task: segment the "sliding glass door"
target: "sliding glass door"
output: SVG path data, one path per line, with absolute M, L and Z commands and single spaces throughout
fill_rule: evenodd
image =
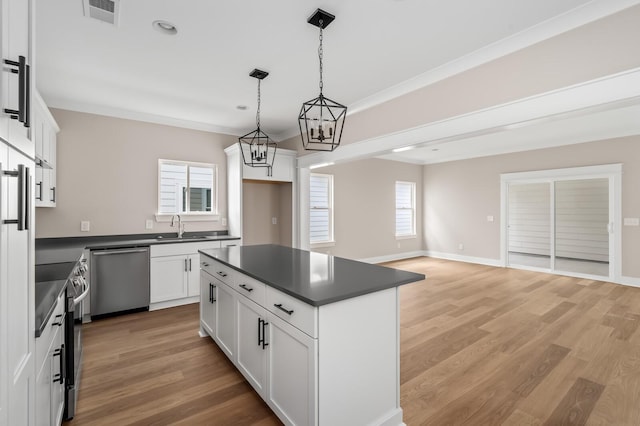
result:
M 614 220 L 620 201 L 615 192 L 621 176 L 614 173 L 590 176 L 586 173 L 573 176 L 565 170 L 503 174 L 503 211 L 505 219 L 503 223 L 506 266 L 545 271 L 578 276 L 606 278 L 612 278 L 614 274 L 614 256 L 616 249 L 614 242 Z M 555 171 L 559 176 L 544 177 L 544 174 L 552 175 Z M 589 170 L 610 166 L 593 166 Z

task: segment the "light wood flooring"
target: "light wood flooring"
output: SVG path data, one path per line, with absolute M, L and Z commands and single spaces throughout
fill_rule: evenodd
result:
M 401 286 L 401 404 L 406 425 L 640 425 L 640 289 L 596 281 L 424 258 L 387 263 L 393 267 L 427 274 L 427 281 Z M 77 415 L 70 425 L 274 425 L 281 424 L 210 338 L 198 338 L 198 305 L 180 307 L 95 321 L 84 328 L 85 359 Z

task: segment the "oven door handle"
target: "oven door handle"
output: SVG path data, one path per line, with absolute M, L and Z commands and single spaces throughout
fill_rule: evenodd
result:
M 86 287 L 84 291 L 77 297 L 73 299 L 74 306 L 77 305 L 84 300 L 87 296 L 89 292 L 90 286 L 89 284 L 86 284 Z

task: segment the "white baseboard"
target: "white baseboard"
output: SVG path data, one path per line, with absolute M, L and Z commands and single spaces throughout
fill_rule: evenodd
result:
M 374 264 L 406 259 L 410 258 L 419 257 L 425 256 L 425 252 L 420 250 L 414 251 L 382 256 L 361 259 L 357 259 L 358 261 L 366 263 Z
M 498 259 L 483 258 L 470 256 L 461 255 L 452 253 L 448 253 L 431 251 L 428 250 L 423 252 L 423 255 L 434 258 L 464 262 L 484 265 L 498 267 L 502 267 L 501 261 Z
M 165 301 L 163 302 L 151 303 L 149 307 L 149 311 L 151 311 L 168 308 L 194 303 L 198 303 L 200 300 L 200 296 L 194 296 L 190 297 L 173 300 Z
M 640 287 L 640 278 L 622 276 L 619 281 L 618 283 L 623 285 L 635 287 Z

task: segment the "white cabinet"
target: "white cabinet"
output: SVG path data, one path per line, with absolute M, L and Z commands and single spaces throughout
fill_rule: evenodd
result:
M 64 292 L 58 299 L 54 312 L 40 337 L 36 341 L 36 356 L 38 373 L 36 381 L 36 408 L 35 421 L 38 426 L 61 425 L 64 408 L 64 366 L 66 351 L 64 344 L 64 327 L 66 319 L 64 313 Z
M 200 307 L 201 335 L 203 338 L 205 333 L 213 337 L 215 330 L 215 326 L 217 303 L 217 288 L 218 284 L 216 279 L 203 270 L 200 276 L 200 283 L 201 287 L 200 292 Z
M 400 405 L 398 289 L 392 288 L 316 307 L 303 302 L 268 285 L 261 291 L 257 284 L 263 284 L 215 259 L 202 254 L 200 264 L 202 269 L 203 289 L 211 282 L 216 282 L 217 300 L 214 340 L 285 425 L 375 425 L 396 426 L 403 425 Z M 201 329 L 210 328 L 202 319 L 209 308 L 203 298 L 201 309 Z M 374 341 L 377 350 L 370 351 Z
M 204 242 L 186 242 L 152 245 L 150 249 L 150 311 L 190 303 L 197 303 L 200 299 L 200 276 L 198 264 L 199 260 L 198 250 L 216 248 L 220 248 L 221 241 L 208 241 Z M 224 240 L 224 243 L 237 244 L 239 240 Z
M 32 197 L 23 197 L 25 191 L 32 194 L 34 162 L 22 154 L 0 142 L 0 218 L 0 393 L 0 424 L 4 422 L 11 425 L 33 425 L 35 374 L 34 352 L 35 348 L 34 264 L 33 201 Z M 16 219 L 25 223 L 25 230 L 20 230 L 21 224 L 13 223 Z M 21 209 L 17 206 L 21 198 L 26 200 Z
M 287 424 L 304 425 L 311 425 L 316 424 L 317 412 L 317 397 L 316 393 L 317 377 L 317 350 L 318 340 L 314 339 L 272 314 L 269 316 L 268 337 L 268 381 L 267 403 L 278 416 Z
M 0 46 L 2 62 L 0 85 L 0 136 L 15 147 L 33 157 L 34 149 L 33 143 L 29 138 L 29 128 L 26 124 L 31 119 L 30 115 L 31 93 L 34 86 L 33 69 L 29 66 L 33 63 L 32 50 L 32 35 L 33 27 L 32 14 L 33 4 L 32 0 L 1 0 Z M 16 112 L 6 113 L 6 109 Z
M 266 398 L 267 368 L 267 349 L 269 344 L 269 340 L 266 335 L 269 323 L 267 319 L 267 312 L 264 308 L 247 298 L 240 296 L 237 299 L 237 325 L 236 329 L 237 351 L 237 368 L 244 376 L 254 388 L 261 397 Z
M 38 93 L 36 92 L 33 97 L 34 101 L 32 123 L 32 138 L 35 144 L 36 167 L 35 180 L 35 193 L 36 207 L 55 207 L 57 195 L 56 178 L 57 174 L 56 169 L 57 134 L 59 128 L 48 108 Z
M 295 171 L 296 152 L 277 148 L 273 166 L 270 171 L 268 167 L 253 167 L 242 164 L 242 179 L 275 181 L 280 182 L 292 182 L 294 177 Z
M 227 356 L 235 363 L 236 355 L 236 296 L 235 291 L 225 284 L 219 281 L 217 288 L 216 326 L 214 332 L 214 340 Z

